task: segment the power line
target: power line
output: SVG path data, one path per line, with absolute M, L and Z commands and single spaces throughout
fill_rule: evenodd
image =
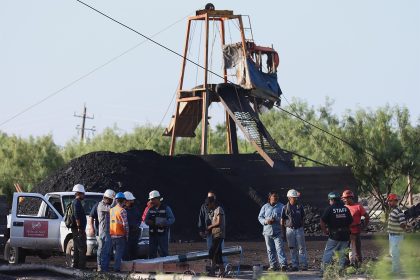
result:
M 341 141 L 346 144 L 350 147 L 355 151 L 358 152 L 362 152 L 368 155 L 378 162 L 378 163 L 383 166 L 387 166 L 386 165 L 372 153 L 367 150 L 353 144 L 343 138 L 336 135 L 310 122 L 300 116 L 292 105 L 283 94 L 283 97 L 289 105 L 290 107 L 294 112 L 294 113 L 291 112 L 277 105 L 274 105 L 275 107 L 284 112 L 292 116 L 313 127 L 340 141 Z M 403 173 L 403 170 L 396 168 L 391 165 L 390 167 L 396 171 L 400 173 L 400 172 Z M 400 155 L 401 158 L 404 152 L 403 151 Z M 416 143 L 420 141 L 420 139 L 417 140 Z M 413 178 L 418 179 L 418 178 L 412 176 Z
M 116 23 L 133 32 L 148 40 L 158 46 L 176 55 L 181 58 L 182 58 L 200 68 L 204 70 L 206 70 L 206 68 L 201 65 L 198 63 L 188 58 L 166 46 L 156 41 L 133 28 L 128 26 L 125 24 L 110 16 L 90 5 L 80 0 L 76 0 L 76 1 L 85 6 L 105 17 Z M 320 162 L 298 154 L 294 152 L 290 152 L 293 154 L 321 165 L 327 166 L 329 166 L 325 164 Z M 224 77 L 216 73 L 211 70 L 207 69 L 207 71 L 207 72 L 212 74 L 224 80 Z M 227 80 L 228 83 L 232 83 L 231 81 Z
M 59 89 L 53 92 L 42 99 L 18 112 L 0 123 L 0 127 L 11 121 L 15 119 L 21 115 L 27 112 L 51 98 L 59 94 L 65 90 L 65 89 L 69 88 L 78 82 L 91 75 L 95 72 L 101 69 L 115 61 L 121 57 L 132 51 L 145 43 L 149 41 L 146 39 L 135 45 L 118 55 L 112 58 L 106 62 L 96 67 L 90 71 L 76 79 Z M 163 29 L 150 36 L 154 37 L 166 31 L 183 20 L 188 17 L 191 13 L 178 20 L 169 25 Z

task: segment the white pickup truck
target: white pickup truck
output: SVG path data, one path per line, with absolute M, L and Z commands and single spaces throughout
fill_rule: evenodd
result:
M 74 198 L 74 192 L 55 192 L 53 193 L 48 193 L 44 196 L 38 193 L 14 193 L 13 197 L 11 214 L 7 216 L 7 225 L 8 229 L 7 234 L 8 240 L 6 243 L 4 251 L 4 257 L 10 264 L 24 263 L 27 255 L 37 255 L 41 258 L 45 259 L 54 254 L 65 254 L 66 258 L 66 263 L 70 266 L 73 260 L 73 244 L 71 231 L 65 226 L 64 219 L 64 212 L 67 206 Z M 138 245 L 138 256 L 141 257 L 147 256 L 149 243 L 148 232 L 148 227 L 143 224 L 140 227 L 140 235 Z M 103 195 L 102 193 L 87 192 L 82 204 L 87 215 L 89 214 L 96 203 L 102 199 Z M 96 237 L 87 235 L 87 256 L 92 256 L 96 255 L 97 244 Z

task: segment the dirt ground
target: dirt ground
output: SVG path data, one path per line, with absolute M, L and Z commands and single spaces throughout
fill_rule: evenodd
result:
M 225 243 L 225 247 L 234 246 L 241 246 L 243 250 L 243 255 L 230 256 L 228 259 L 229 263 L 236 267 L 240 264 L 241 266 L 241 270 L 250 270 L 255 265 L 262 265 L 267 266 L 268 264 L 266 249 L 265 244 L 261 237 L 261 241 L 239 242 L 234 242 L 230 241 Z M 309 259 L 309 267 L 314 270 L 318 270 L 322 256 L 326 240 L 307 240 L 306 242 Z M 206 243 L 204 242 L 182 243 L 170 243 L 170 255 L 182 254 L 188 252 L 206 250 Z M 384 252 L 388 248 L 379 248 L 372 239 L 363 239 L 362 242 L 364 258 L 367 259 L 375 259 Z M 46 263 L 64 266 L 65 265 L 63 256 L 56 256 L 45 260 L 43 260 L 38 257 L 27 257 L 26 263 Z M 96 267 L 96 259 L 90 258 L 88 261 L 88 269 L 93 271 Z M 288 250 L 286 249 L 288 259 L 291 259 Z

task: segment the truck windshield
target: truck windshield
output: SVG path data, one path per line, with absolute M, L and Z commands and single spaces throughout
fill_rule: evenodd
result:
M 101 201 L 103 197 L 100 195 L 85 195 L 85 197 L 83 201 L 82 202 L 83 207 L 86 214 L 87 215 L 89 215 L 93 207 L 97 202 Z M 67 205 L 73 201 L 74 200 L 74 196 L 69 196 L 71 195 L 67 196 L 63 196 L 62 198 L 64 207 L 65 210 L 67 206 Z

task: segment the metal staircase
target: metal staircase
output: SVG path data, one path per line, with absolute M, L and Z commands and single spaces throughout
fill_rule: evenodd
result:
M 274 167 L 277 162 L 291 162 L 291 155 L 281 149 L 268 132 L 259 118 L 257 113 L 253 110 L 242 88 L 235 85 L 227 84 L 219 84 L 216 89 L 216 93 L 220 99 L 221 102 L 231 117 L 244 134 L 247 139 L 257 151 L 267 162 L 270 166 Z

